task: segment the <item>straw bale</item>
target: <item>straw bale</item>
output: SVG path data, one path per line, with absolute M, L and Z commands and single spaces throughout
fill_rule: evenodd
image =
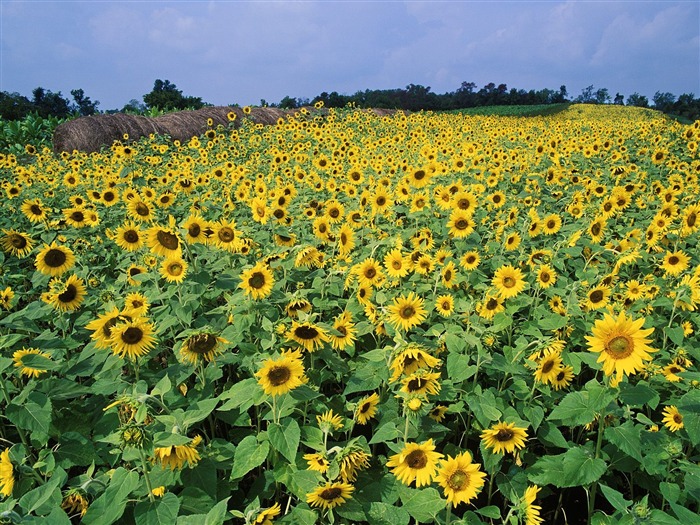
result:
M 253 107 L 249 115 L 245 115 L 240 107 L 216 106 L 195 110 L 174 112 L 155 117 L 150 117 L 122 114 L 105 114 L 82 117 L 61 124 L 55 129 L 53 139 L 54 153 L 71 152 L 75 150 L 89 153 L 99 151 L 105 147 L 109 147 L 116 141 L 124 142 L 124 136 L 128 135 L 128 141 L 136 141 L 151 134 L 166 135 L 172 139 L 185 142 L 196 136 L 200 136 L 209 129 L 208 119 L 212 119 L 213 127 L 220 125 L 226 126 L 231 125 L 227 115 L 232 112 L 237 115 L 233 123 L 234 127 L 239 127 L 244 117 L 256 124 L 273 125 L 288 115 L 299 113 L 298 109 L 290 110 L 268 107 Z M 393 113 L 393 110 L 371 110 L 381 116 Z M 326 109 L 314 110 L 315 114 L 328 114 Z

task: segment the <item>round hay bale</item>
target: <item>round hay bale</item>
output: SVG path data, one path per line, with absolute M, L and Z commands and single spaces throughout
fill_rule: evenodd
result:
M 210 127 L 225 126 L 231 125 L 228 115 L 233 112 L 236 116 L 232 126 L 239 128 L 244 118 L 256 124 L 275 125 L 282 119 L 300 112 L 302 108 L 290 110 L 268 107 L 253 107 L 247 116 L 240 107 L 214 106 L 195 110 L 174 112 L 155 117 L 150 117 L 122 114 L 107 114 L 82 117 L 61 124 L 55 129 L 53 137 L 54 153 L 78 151 L 90 153 L 99 151 L 103 148 L 112 146 L 115 141 L 125 142 L 124 136 L 128 134 L 128 141 L 136 141 L 153 133 L 166 136 L 184 143 L 194 137 L 203 135 Z M 395 110 L 369 110 L 380 116 L 393 114 Z M 305 108 L 312 113 L 326 115 L 328 111 L 324 109 Z M 211 118 L 212 126 L 208 125 Z

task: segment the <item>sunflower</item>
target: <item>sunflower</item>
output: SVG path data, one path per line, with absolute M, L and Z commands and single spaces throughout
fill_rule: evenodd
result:
M 477 311 L 479 316 L 487 320 L 493 319 L 496 314 L 504 311 L 505 309 L 503 298 L 499 294 L 493 295 L 489 294 L 484 299 L 477 307 Z
M 185 231 L 185 241 L 191 244 L 207 244 L 208 240 L 207 236 L 207 232 L 210 228 L 210 223 L 197 214 L 195 213 L 190 215 L 182 225 Z
M 182 469 L 187 464 L 192 468 L 202 459 L 196 448 L 201 444 L 202 440 L 201 436 L 197 435 L 188 443 L 181 445 L 172 445 L 164 447 L 155 447 L 153 456 L 151 462 L 158 463 L 164 468 L 168 468 L 173 471 L 177 469 Z
M 99 349 L 105 349 L 109 348 L 109 341 L 112 335 L 112 328 L 121 321 L 132 319 L 128 316 L 123 314 L 116 308 L 114 308 L 104 314 L 98 314 L 98 318 L 92 321 L 85 326 L 85 328 L 92 331 L 91 337 L 95 342 L 95 347 Z
M 327 457 L 322 453 L 310 453 L 303 456 L 303 457 L 307 462 L 308 467 L 306 468 L 309 470 L 316 471 L 321 473 L 325 473 L 328 469 L 330 465 Z
M 375 190 L 374 194 L 372 195 L 371 200 L 372 215 L 377 215 L 381 214 L 385 212 L 391 207 L 393 203 L 389 193 L 387 189 L 383 186 L 379 185 Z
M 20 375 L 32 378 L 37 378 L 41 375 L 46 373 L 47 370 L 34 367 L 24 363 L 24 359 L 28 356 L 39 356 L 45 359 L 51 360 L 51 356 L 49 354 L 34 348 L 29 349 L 23 348 L 22 350 L 18 350 L 13 353 L 14 366 L 19 369 Z
M 267 395 L 276 396 L 285 394 L 303 384 L 307 381 L 301 354 L 299 351 L 286 350 L 281 352 L 281 356 L 277 359 L 267 359 L 261 368 L 256 374 L 258 382 Z
M 389 317 L 388 322 L 397 329 L 401 329 L 407 331 L 423 322 L 426 318 L 427 313 L 424 307 L 424 300 L 416 295 L 413 291 L 408 294 L 394 298 L 393 304 L 388 307 Z
M 600 216 L 595 218 L 589 225 L 587 229 L 590 238 L 592 243 L 600 243 L 604 235 L 606 223 L 606 219 Z
M 684 237 L 689 236 L 700 228 L 700 205 L 696 204 L 697 205 L 689 205 L 685 210 L 681 219 L 681 235 Z
M 541 507 L 533 504 L 540 489 L 536 484 L 532 486 L 528 486 L 521 500 L 521 506 L 524 517 L 524 525 L 540 525 L 544 520 L 539 514 Z
M 460 209 L 456 209 L 451 212 L 449 220 L 447 224 L 449 236 L 456 238 L 463 238 L 469 236 L 474 230 L 476 224 L 472 218 L 472 213 Z
M 141 281 L 134 278 L 138 275 L 146 274 L 147 270 L 144 266 L 133 264 L 128 267 L 126 271 L 128 285 L 129 284 L 132 286 L 140 286 Z
M 356 338 L 356 331 L 355 326 L 349 313 L 347 312 L 337 317 L 334 321 L 333 329 L 341 335 L 329 334 L 329 338 L 333 348 L 339 350 L 344 350 L 354 345 Z
M 211 237 L 208 242 L 215 245 L 218 248 L 234 253 L 240 250 L 241 244 L 241 238 L 242 232 L 236 229 L 236 224 L 234 220 L 229 221 L 222 219 L 217 222 L 211 223 L 210 226 L 213 232 Z
M 134 360 L 147 354 L 156 343 L 154 326 L 144 318 L 135 318 L 121 321 L 112 327 L 108 343 L 114 354 L 123 358 L 127 357 Z
M 553 235 L 557 233 L 561 229 L 562 221 L 561 217 L 557 214 L 553 213 L 548 215 L 543 219 L 543 223 L 542 230 L 545 235 Z
M 429 411 L 428 416 L 435 421 L 439 423 L 442 422 L 445 417 L 446 412 L 448 411 L 448 407 L 443 405 L 437 405 Z
M 75 228 L 82 228 L 90 225 L 91 220 L 90 220 L 88 215 L 88 211 L 80 207 L 73 207 L 62 210 L 65 222 L 69 225 Z
M 38 271 L 48 276 L 56 277 L 61 275 L 71 269 L 75 263 L 75 256 L 70 248 L 58 245 L 54 241 L 49 245 L 45 245 L 43 249 L 36 255 L 35 265 Z
M 666 253 L 664 260 L 661 266 L 667 276 L 677 276 L 687 269 L 689 264 L 689 257 L 681 250 L 672 253 L 670 252 Z
M 441 373 L 437 372 L 429 372 L 425 370 L 419 370 L 406 377 L 402 380 L 402 386 L 401 391 L 411 395 L 427 395 L 425 394 L 437 395 L 441 389 L 441 386 L 439 381 Z
M 444 494 L 448 502 L 454 506 L 464 503 L 468 503 L 478 495 L 485 483 L 486 474 L 480 471 L 480 464 L 472 463 L 472 457 L 467 451 L 454 457 L 448 456 L 441 462 L 439 470 L 434 480 L 443 488 Z
M 564 365 L 558 372 L 555 377 L 550 380 L 550 382 L 556 391 L 566 387 L 570 384 L 574 377 L 573 367 L 568 365 Z
M 52 279 L 50 286 L 52 291 L 49 295 L 49 304 L 61 312 L 73 311 L 77 310 L 80 305 L 84 300 L 86 292 L 86 288 L 83 280 L 75 275 L 71 275 L 64 283 L 56 278 Z
M 590 311 L 606 307 L 608 305 L 610 296 L 610 287 L 603 285 L 599 285 L 590 290 L 586 295 L 585 306 Z
M 149 222 L 154 219 L 154 210 L 153 205 L 140 197 L 135 195 L 133 198 L 127 201 L 127 209 L 130 217 L 135 220 L 142 222 Z M 126 197 L 125 193 L 124 197 Z
M 446 294 L 440 296 L 436 298 L 435 307 L 436 311 L 443 317 L 449 317 L 454 311 L 454 298 L 450 294 Z
M 351 498 L 354 488 L 352 485 L 342 482 L 327 482 L 326 484 L 318 487 L 311 492 L 307 494 L 306 501 L 312 507 L 319 507 L 325 510 L 329 510 L 341 505 Z
M 132 292 L 126 296 L 124 309 L 125 313 L 134 317 L 144 317 L 148 312 L 150 305 L 147 297 L 140 293 L 136 292 Z
M 326 434 L 342 429 L 344 425 L 343 420 L 341 416 L 334 413 L 331 408 L 322 414 L 316 416 L 317 424 L 324 434 Z
M 201 360 L 207 363 L 213 361 L 216 356 L 222 352 L 221 345 L 227 344 L 228 341 L 209 330 L 205 329 L 201 329 L 190 335 L 182 342 L 180 349 L 180 353 L 182 360 L 196 366 Z
M 312 307 L 311 303 L 304 299 L 295 299 L 290 301 L 285 308 L 286 313 L 290 318 L 295 319 L 298 317 L 299 312 L 309 313 L 311 311 Z
M 467 271 L 471 271 L 477 268 L 480 262 L 480 254 L 476 251 L 468 251 L 464 253 L 460 259 L 460 265 Z
M 118 228 L 114 235 L 114 241 L 119 247 L 127 251 L 132 252 L 141 248 L 144 244 L 144 236 L 140 226 L 132 221 L 128 221 Z
M 246 295 L 256 300 L 262 299 L 270 295 L 275 281 L 272 271 L 266 263 L 259 261 L 250 269 L 246 270 L 241 273 L 241 282 L 238 286 L 243 289 Z
M 684 427 L 683 416 L 678 410 L 676 406 L 671 405 L 664 408 L 663 413 L 664 417 L 663 417 L 662 421 L 667 428 L 673 432 L 677 431 Z
M 340 464 L 340 479 L 344 482 L 349 483 L 354 482 L 357 478 L 358 471 L 364 470 L 370 467 L 370 455 L 359 445 L 354 441 L 339 453 L 337 457 Z
M 646 319 L 643 317 L 635 320 L 628 316 L 622 311 L 616 319 L 607 313 L 602 320 L 597 320 L 592 330 L 592 335 L 586 337 L 590 351 L 601 354 L 596 362 L 602 363 L 604 373 L 609 376 L 616 372 L 620 380 L 623 375 L 631 375 L 644 369 L 644 362 L 652 359 L 649 353 L 657 351 L 647 345 L 650 341 L 647 337 L 653 332 L 654 328 L 642 329 Z
M 339 230 L 337 234 L 337 239 L 339 254 L 341 257 L 345 257 L 352 251 L 355 246 L 355 234 L 353 229 L 348 224 L 344 224 Z
M 504 247 L 505 251 L 512 251 L 517 249 L 520 245 L 522 240 L 520 234 L 515 231 L 507 236 L 505 240 Z
M 187 275 L 188 263 L 178 256 L 175 256 L 164 259 L 162 262 L 159 270 L 160 274 L 167 282 L 174 283 L 182 283 Z
M 547 351 L 538 361 L 538 366 L 535 371 L 534 376 L 536 381 L 545 384 L 553 382 L 563 368 L 563 365 L 559 351 Z
M 555 284 L 557 279 L 557 275 L 555 271 L 549 264 L 544 264 L 539 266 L 536 272 L 537 284 L 540 288 L 545 289 L 550 287 Z
M 371 257 L 366 259 L 357 265 L 355 272 L 361 285 L 372 287 L 378 286 L 382 281 L 384 277 L 381 267 L 377 261 Z
M 0 455 L 0 494 L 6 497 L 12 496 L 15 481 L 14 472 L 14 467 L 9 455 L 10 448 L 5 448 L 3 452 Z
M 275 503 L 273 506 L 265 509 L 261 509 L 257 515 L 253 521 L 252 519 L 251 525 L 273 525 L 273 519 L 278 516 L 281 512 L 281 507 L 279 503 Z
M 435 368 L 441 364 L 441 360 L 426 352 L 422 346 L 416 343 L 410 343 L 394 357 L 390 365 L 392 371 L 392 375 L 389 381 L 392 382 L 398 380 L 401 375 L 408 375 L 412 374 L 418 370 L 424 368 Z
M 432 438 L 423 443 L 407 443 L 401 452 L 390 457 L 385 466 L 392 468 L 392 472 L 403 484 L 408 485 L 415 481 L 416 487 L 419 487 L 430 484 L 435 476 L 438 466 L 438 462 L 442 459 L 443 455 L 435 451 L 435 447 Z
M 320 327 L 309 322 L 299 323 L 295 319 L 287 335 L 287 339 L 296 342 L 308 351 L 312 352 L 330 340 L 328 334 Z
M 661 371 L 667 381 L 672 382 L 679 382 L 683 380 L 683 378 L 677 374 L 681 373 L 686 371 L 686 369 L 678 364 L 674 362 L 665 366 Z
M 378 406 L 380 399 L 377 393 L 374 393 L 365 397 L 358 402 L 355 411 L 355 419 L 358 425 L 365 425 L 376 415 Z
M 2 229 L 3 235 L 0 239 L 0 246 L 2 246 L 3 251 L 19 258 L 23 258 L 30 253 L 33 247 L 33 241 L 30 236 L 24 233 L 13 230 L 8 230 Z
M 12 302 L 15 296 L 14 291 L 8 285 L 4 290 L 0 290 L 0 306 L 6 310 L 10 310 L 12 306 Z
M 167 258 L 180 258 L 182 253 L 181 241 L 175 227 L 175 220 L 171 215 L 169 227 L 157 226 L 153 226 L 147 230 L 147 243 L 150 250 L 155 255 Z
M 30 200 L 25 200 L 21 206 L 20 209 L 24 215 L 28 218 L 30 222 L 35 223 L 41 222 L 46 220 L 47 211 L 44 207 L 43 202 L 39 199 L 34 199 Z
M 491 450 L 494 454 L 498 454 L 506 452 L 513 453 L 516 449 L 520 449 L 524 448 L 527 437 L 527 433 L 526 428 L 516 427 L 514 423 L 508 423 L 500 422 L 483 431 L 480 436 L 484 445 Z
M 498 292 L 499 296 L 505 299 L 513 297 L 519 294 L 524 289 L 526 284 L 520 269 L 517 269 L 510 265 L 503 265 L 496 271 L 492 280 L 492 285 L 495 286 Z
M 457 272 L 453 261 L 449 261 L 443 268 L 441 272 L 441 279 L 442 283 L 446 288 L 451 289 L 457 286 Z

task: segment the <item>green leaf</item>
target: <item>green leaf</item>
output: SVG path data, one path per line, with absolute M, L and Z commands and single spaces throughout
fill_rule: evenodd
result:
M 153 388 L 150 395 L 157 396 L 161 396 L 169 392 L 172 388 L 172 384 L 169 375 L 166 373 L 158 382 Z
M 279 452 L 293 465 L 296 460 L 296 455 L 300 441 L 301 433 L 300 428 L 296 420 L 288 418 L 281 424 L 272 424 L 268 426 L 268 437 L 273 449 Z
M 611 505 L 618 511 L 622 511 L 628 508 L 632 503 L 632 502 L 625 499 L 622 493 L 603 484 L 599 484 L 601 491 Z
M 627 421 L 623 424 L 615 427 L 609 427 L 605 429 L 604 434 L 609 441 L 623 452 L 634 458 L 641 463 L 642 462 L 641 441 L 640 435 L 643 427 L 634 425 L 631 421 Z
M 319 516 L 314 512 L 307 508 L 302 508 L 298 506 L 293 508 L 291 512 L 280 519 L 275 521 L 275 523 L 283 523 L 295 525 L 316 525 Z
M 249 472 L 263 463 L 267 457 L 270 447 L 267 441 L 258 444 L 256 437 L 252 435 L 248 435 L 242 440 L 236 448 L 230 480 L 241 478 Z
M 682 345 L 685 337 L 684 333 L 684 329 L 681 327 L 670 327 L 666 326 L 663 330 L 665 334 L 674 344 L 678 345 Z
M 407 525 L 412 517 L 409 514 L 404 508 L 391 505 L 381 502 L 371 502 L 368 514 L 371 523 L 378 525 Z
M 537 405 L 533 406 L 526 406 L 523 411 L 524 415 L 526 416 L 532 427 L 535 432 L 536 432 L 540 425 L 544 417 L 544 411 L 542 407 Z
M 486 517 L 494 519 L 501 519 L 501 511 L 499 507 L 491 505 L 493 506 L 484 507 L 476 510 L 477 513 Z
M 567 449 L 569 448 L 569 445 L 565 438 L 557 426 L 550 422 L 544 422 L 537 433 L 539 439 L 545 444 Z
M 447 358 L 447 362 L 446 364 L 448 376 L 451 379 L 456 383 L 460 383 L 465 380 L 470 378 L 476 373 L 477 369 L 475 365 L 469 365 L 470 359 L 468 355 L 454 353 L 450 353 Z
M 374 434 L 368 444 L 382 443 L 391 442 L 403 434 L 396 426 L 394 422 L 389 422 L 381 426 L 380 426 Z
M 53 507 L 60 505 L 62 498 L 60 488 L 67 479 L 67 475 L 64 470 L 59 467 L 53 474 L 50 480 L 46 483 L 24 494 L 19 501 L 19 505 L 25 510 L 27 514 L 32 513 L 43 515 L 50 513 Z
M 641 382 L 631 386 L 629 383 L 621 383 L 619 398 L 622 403 L 635 407 L 641 407 L 648 404 L 650 408 L 655 409 L 659 402 L 660 396 L 656 390 Z
M 93 443 L 82 435 L 76 432 L 65 432 L 59 439 L 59 445 L 55 454 L 56 460 L 62 467 L 67 468 L 74 466 L 89 466 L 95 459 L 95 453 Z
M 129 494 L 139 486 L 140 481 L 138 473 L 134 471 L 128 471 L 121 466 L 113 472 L 109 485 L 103 494 L 96 499 L 89 507 L 82 519 L 83 525 L 110 525 L 120 519 L 124 512 Z
M 260 390 L 256 380 L 253 378 L 248 378 L 234 384 L 229 390 L 223 392 L 218 399 L 226 402 L 218 408 L 218 411 L 223 412 L 240 408 L 241 412 L 247 409 L 254 405 L 254 396 L 250 393 L 255 391 Z
M 539 320 L 538 325 L 540 329 L 547 330 L 557 330 L 567 325 L 568 319 L 566 316 L 562 316 L 558 314 L 552 314 Z
M 228 516 L 227 508 L 229 497 L 217 503 L 207 514 L 203 525 L 222 525 L 226 520 Z
M 598 480 L 607 469 L 607 464 L 601 458 L 593 458 L 587 450 L 581 447 L 575 447 L 560 455 L 542 457 L 529 469 L 528 478 L 534 483 L 541 485 L 551 484 L 560 488 L 580 486 L 586 486 Z
M 32 439 L 41 442 L 45 443 L 48 438 L 52 413 L 52 406 L 50 400 L 44 393 L 34 391 L 30 393 L 23 404 L 17 404 L 17 399 L 13 400 L 7 407 L 5 414 L 8 419 L 18 427 L 31 432 Z
M 465 350 L 467 346 L 467 344 L 464 338 L 451 332 L 446 334 L 445 339 L 445 343 L 447 348 L 450 353 L 459 354 Z
M 153 502 L 145 501 L 137 504 L 134 511 L 136 525 L 170 525 L 176 521 L 180 505 L 178 497 L 170 492 L 166 492 L 162 498 L 157 499 Z
M 193 404 L 186 412 L 182 423 L 185 428 L 188 428 L 192 425 L 206 418 L 215 408 L 218 403 L 218 399 L 204 399 Z
M 586 384 L 586 390 L 581 391 L 571 392 L 565 396 L 549 415 L 548 419 L 561 421 L 562 424 L 569 426 L 585 425 L 593 421 L 598 413 L 608 406 L 609 403 L 614 400 L 614 394 L 599 386 L 591 383 Z
M 400 491 L 400 495 L 403 507 L 413 518 L 419 522 L 431 522 L 436 521 L 438 515 L 446 506 L 446 501 L 441 498 L 439 493 L 435 488 L 414 489 L 406 487 L 401 487 Z
M 691 390 L 682 396 L 679 401 L 677 407 L 683 418 L 684 427 L 692 444 L 697 447 L 700 442 L 700 390 Z

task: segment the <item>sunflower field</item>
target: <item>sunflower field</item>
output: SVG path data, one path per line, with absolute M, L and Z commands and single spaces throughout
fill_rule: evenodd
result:
M 700 272 L 699 121 L 686 127 L 648 109 L 574 104 L 554 115 L 530 117 L 427 113 L 379 115 L 350 108 L 319 113 L 312 107 L 266 128 L 244 119 L 239 128 L 212 127 L 202 136 L 180 144 L 160 137 L 117 143 L 97 154 L 57 154 L 27 144 L 22 155 L 0 155 L 0 178 L 5 195 L 0 211 L 0 522 L 17 524 L 362 524 L 696 524 L 700 499 Z

